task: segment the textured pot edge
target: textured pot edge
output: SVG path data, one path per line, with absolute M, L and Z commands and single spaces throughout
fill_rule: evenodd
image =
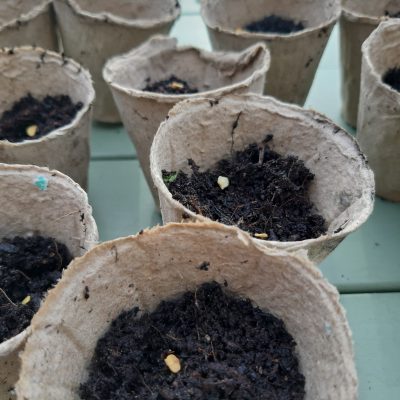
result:
M 209 0 L 201 0 L 201 5 L 200 14 L 206 27 L 214 31 L 220 32 L 237 38 L 253 39 L 257 39 L 261 41 L 289 41 L 308 36 L 322 29 L 329 29 L 331 26 L 336 24 L 341 15 L 341 8 L 340 1 L 336 0 L 337 4 L 337 9 L 332 17 L 326 20 L 327 21 L 313 27 L 303 29 L 303 30 L 289 34 L 258 33 L 255 33 L 244 31 L 237 32 L 229 28 L 225 28 L 218 25 L 214 25 L 210 24 L 206 15 L 206 2 Z
M 339 232 L 321 236 L 317 238 L 290 242 L 266 241 L 252 237 L 252 240 L 266 247 L 272 247 L 284 249 L 288 251 L 295 251 L 302 248 L 322 243 L 327 239 L 343 240 L 348 235 L 358 229 L 369 217 L 374 209 L 375 195 L 374 174 L 369 166 L 366 158 L 362 152 L 356 139 L 342 128 L 337 125 L 323 114 L 313 110 L 304 109 L 294 104 L 288 104 L 271 97 L 252 94 L 245 95 L 232 95 L 228 97 L 259 98 L 257 99 L 267 98 L 273 103 L 284 106 L 293 110 L 307 115 L 318 122 L 328 124 L 336 129 L 347 139 L 358 152 L 362 158 L 363 165 L 365 166 L 366 178 L 371 184 L 363 190 L 360 198 L 370 199 L 364 208 L 364 212 L 360 216 L 356 223 L 350 224 L 345 227 Z M 158 133 L 164 125 L 168 124 L 168 119 L 161 123 L 153 142 L 150 157 L 150 170 L 154 185 L 159 193 L 161 193 L 174 207 L 191 218 L 200 222 L 212 222 L 212 220 L 197 214 L 191 211 L 173 198 L 171 193 L 164 183 L 160 175 L 159 171 L 156 171 L 153 148 L 158 141 Z M 176 113 L 177 109 L 186 103 L 196 103 L 200 104 L 211 99 L 201 98 L 195 98 L 179 103 L 172 108 L 168 115 L 170 116 Z
M 370 48 L 372 48 L 375 40 L 381 33 L 392 28 L 396 28 L 400 29 L 400 20 L 394 19 L 387 19 L 382 21 L 366 40 L 364 42 L 361 49 L 362 53 L 362 62 L 365 62 L 374 78 L 378 87 L 397 99 L 400 104 L 400 92 L 392 88 L 388 85 L 383 82 L 381 75 L 377 73 L 373 62 L 372 61 L 370 53 Z
M 181 13 L 181 7 L 179 2 L 179 7 L 175 7 L 174 13 L 169 17 L 160 18 L 154 19 L 133 19 L 123 18 L 116 15 L 108 12 L 104 13 L 92 13 L 84 10 L 77 4 L 75 0 L 54 0 L 66 3 L 66 5 L 70 7 L 76 16 L 81 18 L 95 22 L 104 22 L 111 23 L 115 25 L 124 26 L 132 28 L 143 29 L 153 29 L 167 24 L 172 23 L 180 17 Z
M 58 64 L 62 68 L 69 68 L 72 66 L 76 68 L 76 72 L 84 74 L 88 84 L 87 91 L 88 99 L 83 103 L 83 107 L 78 112 L 74 118 L 70 123 L 50 132 L 50 133 L 37 139 L 29 140 L 25 140 L 21 142 L 9 142 L 7 139 L 2 141 L 1 146 L 6 147 L 21 147 L 28 145 L 55 140 L 60 136 L 67 134 L 78 126 L 81 122 L 90 112 L 95 99 L 95 90 L 94 90 L 92 77 L 89 71 L 71 58 L 64 57 L 60 54 L 54 51 L 46 50 L 40 47 L 26 46 L 11 48 L 0 48 L 0 56 L 10 54 L 11 57 L 21 54 L 33 53 L 45 58 L 48 56 L 52 57 L 49 61 Z
M 170 42 L 174 41 L 174 46 L 172 49 L 178 53 L 188 51 L 195 51 L 202 59 L 209 60 L 211 56 L 220 53 L 245 54 L 249 54 L 253 51 L 261 52 L 265 52 L 264 60 L 266 64 L 256 70 L 248 77 L 244 80 L 237 83 L 194 94 L 174 95 L 159 94 L 138 89 L 130 88 L 115 82 L 114 77 L 116 70 L 111 71 L 115 63 L 122 59 L 128 59 L 133 57 L 137 49 L 133 49 L 126 53 L 113 57 L 107 61 L 103 69 L 103 79 L 112 89 L 129 96 L 151 100 L 164 103 L 174 103 L 195 98 L 212 96 L 216 94 L 220 97 L 233 90 L 238 90 L 249 86 L 254 81 L 262 77 L 267 75 L 270 68 L 271 60 L 271 55 L 266 45 L 260 42 L 251 46 L 240 52 L 228 51 L 208 51 L 191 45 L 178 46 L 177 38 L 171 38 L 167 36 L 159 35 L 155 35 L 151 39 L 162 39 Z
M 35 6 L 28 12 L 24 14 L 23 14 L 16 18 L 11 20 L 3 25 L 0 26 L 0 33 L 4 30 L 12 28 L 16 26 L 21 22 L 26 23 L 32 20 L 51 9 L 50 7 L 51 7 L 53 0 L 42 0 L 42 3 Z
M 348 400 L 356 400 L 358 391 L 358 378 L 355 363 L 355 356 L 353 334 L 347 318 L 346 311 L 340 302 L 340 295 L 336 287 L 332 285 L 305 255 L 304 251 L 291 252 L 289 253 L 285 250 L 271 249 L 266 248 L 253 240 L 249 234 L 235 227 L 221 224 L 216 222 L 210 221 L 203 222 L 193 221 L 186 224 L 176 223 L 169 223 L 163 226 L 157 226 L 146 229 L 137 234 L 124 237 L 101 243 L 83 256 L 73 261 L 63 276 L 64 279 L 54 288 L 50 290 L 46 299 L 50 303 L 54 301 L 58 298 L 58 293 L 63 291 L 67 280 L 75 279 L 81 269 L 81 263 L 85 263 L 88 259 L 95 259 L 111 249 L 115 248 L 120 244 L 125 244 L 138 239 L 141 235 L 156 235 L 161 232 L 171 229 L 185 229 L 188 225 L 198 229 L 209 229 L 218 230 L 226 232 L 230 231 L 236 234 L 238 239 L 247 246 L 249 251 L 254 250 L 273 257 L 285 256 L 290 258 L 298 263 L 295 267 L 303 274 L 307 274 L 309 278 L 324 295 L 324 299 L 331 304 L 332 310 L 336 310 L 336 316 L 342 328 L 343 339 L 349 351 L 347 354 L 351 362 L 349 368 L 351 385 Z M 32 330 L 40 329 L 40 325 L 41 314 L 45 312 L 46 305 L 38 311 L 34 318 L 32 325 Z M 22 364 L 28 355 L 24 352 L 21 356 Z

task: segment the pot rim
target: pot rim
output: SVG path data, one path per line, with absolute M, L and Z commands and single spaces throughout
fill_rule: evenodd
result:
M 339 232 L 328 233 L 315 238 L 298 241 L 267 241 L 253 237 L 254 241 L 265 246 L 272 246 L 277 248 L 295 250 L 319 243 L 323 243 L 327 239 L 334 239 L 341 240 L 357 229 L 368 219 L 374 208 L 375 195 L 374 174 L 369 166 L 366 158 L 361 151 L 355 138 L 340 127 L 323 114 L 313 110 L 304 109 L 299 106 L 282 102 L 272 97 L 253 94 L 246 94 L 242 95 L 232 95 L 226 96 L 231 100 L 240 101 L 249 100 L 254 101 L 267 100 L 271 104 L 281 106 L 301 114 L 312 120 L 330 127 L 336 132 L 336 135 L 340 135 L 348 140 L 352 147 L 356 149 L 360 156 L 364 167 L 364 179 L 368 183 L 363 189 L 360 198 L 366 199 L 363 212 L 357 220 L 345 225 Z M 159 144 L 160 137 L 160 132 L 168 122 L 168 118 L 162 122 L 153 141 L 150 157 L 151 174 L 154 184 L 160 195 L 164 196 L 171 204 L 183 214 L 187 215 L 193 219 L 202 222 L 208 222 L 212 221 L 210 218 L 197 214 L 186 207 L 181 203 L 175 200 L 162 179 L 161 171 L 156 168 L 157 163 L 154 150 Z M 202 104 L 211 100 L 203 97 L 184 101 L 178 104 L 171 109 L 168 115 L 169 117 L 180 111 L 179 109 L 191 105 Z
M 114 78 L 118 71 L 113 69 L 114 64 L 124 59 L 128 60 L 135 57 L 136 49 L 133 49 L 124 54 L 116 56 L 107 61 L 103 69 L 103 77 L 107 84 L 116 90 L 132 97 L 138 97 L 165 103 L 176 103 L 183 100 L 216 95 L 216 97 L 222 96 L 229 92 L 248 86 L 254 81 L 267 74 L 269 70 L 271 61 L 270 53 L 266 45 L 260 42 L 248 47 L 241 52 L 225 51 L 210 51 L 201 49 L 190 45 L 182 46 L 177 45 L 177 39 L 166 36 L 156 35 L 144 44 L 151 44 L 152 41 L 157 41 L 163 43 L 167 46 L 170 44 L 174 46 L 168 47 L 157 53 L 158 54 L 169 51 L 179 54 L 191 51 L 194 51 L 198 57 L 206 62 L 211 62 L 213 56 L 224 53 L 239 54 L 250 54 L 254 52 L 253 58 L 258 57 L 260 53 L 264 53 L 263 60 L 263 65 L 253 71 L 251 75 L 239 82 L 227 86 L 223 86 L 213 89 L 201 92 L 189 94 L 164 94 L 146 91 L 126 86 L 116 82 Z
M 378 26 L 364 42 L 362 46 L 363 61 L 367 64 L 370 72 L 373 76 L 375 80 L 376 85 L 389 94 L 395 99 L 400 102 L 400 92 L 394 89 L 389 85 L 383 82 L 382 76 L 377 72 L 374 64 L 371 58 L 370 49 L 374 46 L 374 42 L 383 32 L 388 31 L 392 29 L 400 29 L 400 19 L 387 19 L 382 21 Z
M 22 47 L 10 48 L 4 48 L 0 49 L 0 57 L 4 56 L 15 57 L 22 57 L 25 55 L 30 55 L 38 56 L 38 58 L 43 58 L 43 62 L 50 62 L 62 68 L 67 68 L 76 73 L 81 74 L 86 82 L 87 90 L 87 99 L 83 101 L 82 100 L 83 106 L 78 112 L 70 123 L 52 131 L 45 135 L 37 139 L 24 140 L 20 142 L 11 142 L 5 139 L 0 141 L 0 147 L 4 147 L 8 148 L 13 147 L 20 147 L 29 146 L 43 142 L 55 140 L 59 137 L 67 134 L 77 127 L 83 118 L 90 110 L 92 108 L 95 97 L 95 93 L 92 78 L 90 72 L 72 59 L 55 52 L 38 47 L 28 46 L 20 46 Z
M 105 23 L 139 29 L 152 29 L 174 22 L 181 14 L 181 7 L 178 1 L 176 3 L 178 6 L 174 8 L 174 12 L 172 14 L 165 16 L 160 16 L 159 18 L 145 19 L 132 19 L 121 17 L 109 12 L 99 12 L 93 13 L 85 10 L 78 4 L 76 0 L 56 0 L 67 4 L 77 16 L 94 22 Z
M 10 20 L 1 25 L 0 26 L 0 32 L 3 30 L 17 26 L 21 23 L 26 23 L 30 21 L 40 15 L 48 11 L 47 8 L 51 5 L 52 1 L 53 0 L 41 0 L 41 3 L 39 4 L 34 5 L 29 11 L 23 14 L 22 14 L 16 18 Z
M 299 31 L 288 34 L 270 33 L 257 33 L 244 30 L 239 30 L 239 31 L 216 24 L 211 24 L 207 16 L 206 9 L 206 5 L 209 0 L 201 0 L 201 15 L 206 27 L 217 32 L 226 34 L 235 37 L 235 38 L 270 41 L 290 41 L 305 37 L 323 29 L 327 29 L 336 24 L 341 14 L 341 8 L 339 0 L 334 0 L 336 5 L 336 9 L 331 17 L 324 22 L 315 26 L 306 28 Z

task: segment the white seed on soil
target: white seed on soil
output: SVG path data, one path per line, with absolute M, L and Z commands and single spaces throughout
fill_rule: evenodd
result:
M 267 239 L 269 237 L 268 234 L 264 233 L 256 233 L 253 235 L 257 238 L 262 239 Z
M 31 300 L 31 296 L 27 295 L 29 296 L 27 296 L 23 299 L 21 303 L 24 305 L 27 305 Z
M 228 178 L 223 176 L 219 176 L 217 182 L 219 186 L 222 190 L 226 189 L 229 185 L 230 183 Z

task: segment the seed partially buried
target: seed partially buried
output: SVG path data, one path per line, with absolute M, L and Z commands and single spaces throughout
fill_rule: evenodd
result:
M 31 125 L 26 128 L 26 132 L 27 136 L 32 137 L 36 136 L 36 135 L 38 131 L 38 126 L 36 125 Z

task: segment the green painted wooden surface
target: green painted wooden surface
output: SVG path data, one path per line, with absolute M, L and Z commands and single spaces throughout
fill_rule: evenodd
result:
M 360 381 L 360 400 L 400 400 L 400 291 L 400 205 L 377 199 L 373 215 L 361 229 L 347 238 L 320 266 L 324 274 L 342 293 L 342 302 L 347 311 L 355 342 L 357 367 Z M 156 210 L 139 165 L 134 148 L 121 125 L 94 124 L 92 135 L 92 161 L 90 167 L 90 181 L 89 196 L 99 228 L 101 240 L 107 240 L 136 233 L 140 230 L 161 223 L 160 215 Z M 340 125 L 348 129 L 340 116 L 340 86 L 338 32 L 336 27 L 323 57 L 306 105 L 327 115 Z M 181 44 L 190 44 L 210 49 L 205 27 L 198 15 L 198 2 L 194 0 L 183 0 L 182 5 L 182 16 L 172 31 Z

